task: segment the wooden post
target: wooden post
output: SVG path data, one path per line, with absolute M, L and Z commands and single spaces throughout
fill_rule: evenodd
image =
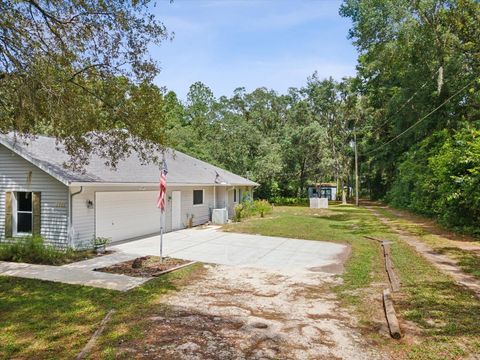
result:
M 393 302 L 391 294 L 389 289 L 383 289 L 383 300 L 385 313 L 390 333 L 391 337 L 395 339 L 400 339 L 402 335 L 401 334 L 400 328 L 396 314 L 393 306 Z

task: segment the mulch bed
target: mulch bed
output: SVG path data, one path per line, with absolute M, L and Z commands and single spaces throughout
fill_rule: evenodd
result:
M 160 262 L 160 257 L 154 256 L 144 256 L 128 261 L 120 263 L 104 268 L 94 269 L 98 271 L 119 274 L 136 277 L 153 277 L 158 276 L 168 270 L 190 263 L 191 261 L 173 258 L 164 257 L 162 262 Z

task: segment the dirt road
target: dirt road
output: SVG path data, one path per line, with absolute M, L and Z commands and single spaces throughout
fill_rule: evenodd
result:
M 154 314 L 148 319 L 151 323 L 140 346 L 130 349 L 132 358 L 186 359 L 381 359 L 386 358 L 374 350 L 362 337 L 355 326 L 355 319 L 338 305 L 338 301 L 329 287 L 339 281 L 334 275 L 318 272 L 282 273 L 268 270 L 225 266 L 207 266 L 207 271 L 201 279 L 165 299 L 169 310 Z
M 398 235 L 400 239 L 412 246 L 423 256 L 441 271 L 451 276 L 457 283 L 466 287 L 473 291 L 478 298 L 480 298 L 480 280 L 473 276 L 464 272 L 461 268 L 456 260 L 440 253 L 422 241 L 420 237 L 413 234 L 406 230 L 400 228 L 389 219 L 381 214 L 373 207 L 367 207 L 382 223 L 389 227 Z M 461 242 L 445 238 L 442 240 L 450 246 L 478 253 L 480 247 L 476 244 L 464 243 Z M 401 213 L 396 213 L 394 214 L 400 217 Z

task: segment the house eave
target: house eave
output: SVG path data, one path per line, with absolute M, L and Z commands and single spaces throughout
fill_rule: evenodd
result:
M 89 187 L 87 186 L 104 187 L 119 187 L 124 186 L 141 187 L 145 187 L 158 186 L 158 182 L 70 182 L 68 185 L 71 187 L 78 187 L 82 186 Z M 183 186 L 187 187 L 198 186 L 214 186 L 218 187 L 241 186 L 250 186 L 254 187 L 259 186 L 258 184 L 230 183 L 226 184 L 208 183 L 190 183 L 170 182 L 169 183 L 167 179 L 167 186 Z

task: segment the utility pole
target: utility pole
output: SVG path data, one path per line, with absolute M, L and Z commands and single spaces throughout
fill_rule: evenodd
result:
M 355 163 L 355 204 L 358 208 L 359 204 L 359 185 L 358 166 L 358 158 L 357 145 L 356 128 L 354 128 L 354 143 Z

